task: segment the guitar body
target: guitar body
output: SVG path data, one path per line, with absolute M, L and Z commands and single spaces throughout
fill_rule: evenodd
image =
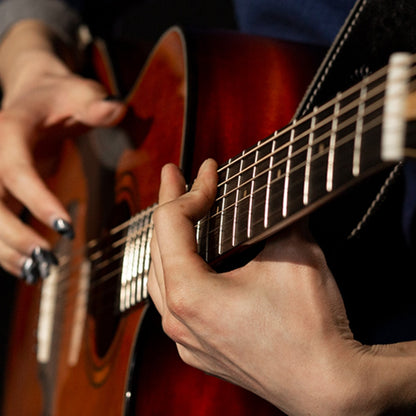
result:
M 121 125 L 113 129 L 92 131 L 87 137 L 64 140 L 60 146 L 57 168 L 48 182 L 73 215 L 76 237 L 72 242 L 60 240 L 46 228 L 36 225 L 52 242 L 60 259 L 60 267 L 50 278 L 33 286 L 19 284 L 9 345 L 2 415 L 141 415 L 277 415 L 281 413 L 261 399 L 239 388 L 185 365 L 177 355 L 175 345 L 162 334 L 157 315 L 150 304 L 144 301 L 120 314 L 117 309 L 122 260 L 114 261 L 113 253 L 98 249 L 100 241 L 118 242 L 109 230 L 157 201 L 160 169 L 167 162 L 180 163 L 189 179 L 205 157 L 213 157 L 222 162 L 289 122 L 319 61 L 313 52 L 297 45 L 233 34 L 199 35 L 186 42 L 182 32 L 175 28 L 165 35 L 155 48 L 127 99 L 129 111 Z M 95 65 L 101 81 L 114 93 L 115 83 L 105 57 L 95 51 Z M 47 294 L 46 283 L 51 282 Z

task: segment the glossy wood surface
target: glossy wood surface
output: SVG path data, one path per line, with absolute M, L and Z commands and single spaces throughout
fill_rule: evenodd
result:
M 314 55 L 298 45 L 231 34 L 197 35 L 186 44 L 181 32 L 174 28 L 157 45 L 127 99 L 129 110 L 125 119 L 117 129 L 93 133 L 87 138 L 66 140 L 61 150 L 58 167 L 50 181 L 51 186 L 66 205 L 73 208 L 76 239 L 62 249 L 71 259 L 65 271 L 65 286 L 60 296 L 51 362 L 40 367 L 36 361 L 36 333 L 41 283 L 32 287 L 21 284 L 19 288 L 10 343 L 3 410 L 2 415 L 124 415 L 213 415 L 277 415 L 282 414 L 261 399 L 237 387 L 207 375 L 182 363 L 172 342 L 161 333 L 157 317 L 146 312 L 147 302 L 121 316 L 110 345 L 103 356 L 99 354 L 96 333 L 99 314 L 90 313 L 85 321 L 78 361 L 70 365 L 69 360 L 73 324 L 75 317 L 83 249 L 89 240 L 100 237 L 114 218 L 113 206 L 127 205 L 133 214 L 157 202 L 160 169 L 167 161 L 179 164 L 191 175 L 206 157 L 214 157 L 221 162 L 288 123 L 317 65 Z M 96 66 L 103 82 L 111 90 L 114 84 L 106 62 L 96 54 Z M 51 232 L 38 226 L 57 245 L 62 244 Z

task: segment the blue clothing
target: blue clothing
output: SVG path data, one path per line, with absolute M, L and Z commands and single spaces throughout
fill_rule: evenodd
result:
M 338 0 L 334 1 L 320 0 L 302 0 L 298 1 L 288 0 L 234 0 L 236 18 L 240 29 L 244 32 L 300 42 L 326 46 L 330 45 L 344 22 L 349 12 L 353 7 L 356 0 Z

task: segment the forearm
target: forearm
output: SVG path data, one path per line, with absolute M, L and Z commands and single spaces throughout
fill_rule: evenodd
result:
M 416 341 L 388 345 L 363 346 L 356 348 L 351 360 L 344 360 L 345 357 L 339 357 L 340 367 L 339 375 L 334 377 L 335 382 L 329 386 L 336 408 L 331 411 L 339 416 L 404 416 L 415 414 L 416 408 Z
M 374 346 L 370 349 L 373 355 L 370 369 L 375 386 L 375 390 L 382 406 L 386 415 L 406 415 L 415 414 L 416 408 L 416 342 L 412 341 L 382 346 Z

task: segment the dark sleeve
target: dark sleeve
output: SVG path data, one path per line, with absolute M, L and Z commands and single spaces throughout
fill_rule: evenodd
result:
M 41 21 L 47 25 L 61 40 L 70 45 L 78 45 L 79 29 L 81 24 L 81 20 L 77 12 L 64 1 L 60 0 L 2 0 L 0 3 L 0 41 L 14 23 L 26 19 L 36 19 Z

